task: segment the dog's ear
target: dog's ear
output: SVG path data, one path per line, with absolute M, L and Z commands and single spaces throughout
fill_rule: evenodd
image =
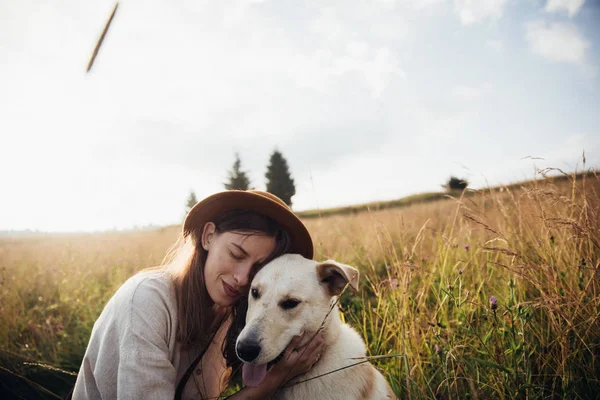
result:
M 316 265 L 318 278 L 320 282 L 327 285 L 327 289 L 330 295 L 335 296 L 340 294 L 348 283 L 354 291 L 358 291 L 358 287 L 359 271 L 354 267 L 336 262 L 332 260 L 327 260 Z

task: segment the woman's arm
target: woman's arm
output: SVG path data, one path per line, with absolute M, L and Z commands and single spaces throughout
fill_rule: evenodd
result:
M 269 370 L 262 383 L 257 387 L 247 387 L 227 398 L 231 400 L 249 400 L 270 398 L 276 394 L 277 390 L 294 377 L 308 372 L 316 362 L 318 358 L 325 348 L 324 342 L 321 335 L 317 335 L 309 343 L 302 347 L 296 348 L 301 340 L 301 336 L 294 337 L 284 352 L 284 357 Z
M 174 334 L 171 328 L 172 308 L 168 305 L 170 298 L 162 286 L 165 282 L 149 279 L 141 283 L 136 289 L 129 303 L 122 305 L 127 309 L 129 321 L 121 332 L 122 338 L 120 342 L 118 376 L 118 398 L 144 398 L 144 400 L 173 398 L 176 380 L 176 369 L 170 359 L 170 343 Z
M 174 339 L 170 320 L 173 307 L 170 300 L 168 282 L 155 279 L 136 277 L 129 280 L 121 287 L 109 302 L 96 322 L 87 348 L 74 391 L 73 399 L 99 399 L 103 398 L 156 400 L 173 398 L 175 389 L 176 370 L 170 359 L 170 348 Z

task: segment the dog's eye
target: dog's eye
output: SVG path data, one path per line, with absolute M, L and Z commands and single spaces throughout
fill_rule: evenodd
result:
M 251 289 L 251 294 L 254 299 L 256 299 L 260 296 L 259 295 L 258 289 L 254 288 Z
M 300 302 L 301 301 L 290 299 L 289 299 L 280 303 L 280 306 L 285 310 L 287 310 L 295 308 Z

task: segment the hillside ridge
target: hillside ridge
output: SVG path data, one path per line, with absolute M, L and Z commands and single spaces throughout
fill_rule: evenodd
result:
M 300 218 L 306 219 L 337 215 L 353 214 L 366 211 L 373 211 L 391 208 L 407 207 L 411 205 L 431 202 L 450 197 L 456 197 L 461 195 L 463 191 L 457 190 L 455 191 L 427 192 L 415 194 L 392 200 L 376 201 L 358 204 L 322 209 L 313 209 L 295 212 Z M 472 195 L 484 191 L 490 191 L 504 189 L 511 190 L 534 184 L 560 183 L 569 180 L 578 180 L 584 177 L 590 177 L 597 176 L 598 171 L 590 170 L 586 172 L 548 176 L 541 178 L 512 183 L 507 185 L 501 185 L 491 186 L 480 189 L 473 189 L 469 188 L 465 189 L 465 195 Z

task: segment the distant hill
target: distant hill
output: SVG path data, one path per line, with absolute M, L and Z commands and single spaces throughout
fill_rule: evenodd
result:
M 447 198 L 450 196 L 456 197 L 461 195 L 461 191 L 443 191 L 439 192 L 431 192 L 412 195 L 398 199 L 386 201 L 378 201 L 354 205 L 323 209 L 314 209 L 296 212 L 300 218 L 316 218 L 335 215 L 353 214 L 365 211 L 370 211 L 381 210 L 390 208 L 405 207 L 412 205 L 431 202 Z M 562 183 L 574 179 L 578 180 L 584 177 L 598 177 L 599 171 L 591 171 L 584 173 L 572 174 L 566 175 L 566 174 L 519 182 L 506 185 L 502 185 L 477 189 L 473 189 L 469 188 L 465 189 L 465 195 L 469 196 L 482 191 L 493 191 L 500 190 L 505 188 L 511 190 L 542 183 L 543 184 L 549 183 L 554 184 Z
M 44 232 L 31 230 L 0 230 L 0 237 L 6 236 L 17 237 L 32 236 L 44 234 Z

